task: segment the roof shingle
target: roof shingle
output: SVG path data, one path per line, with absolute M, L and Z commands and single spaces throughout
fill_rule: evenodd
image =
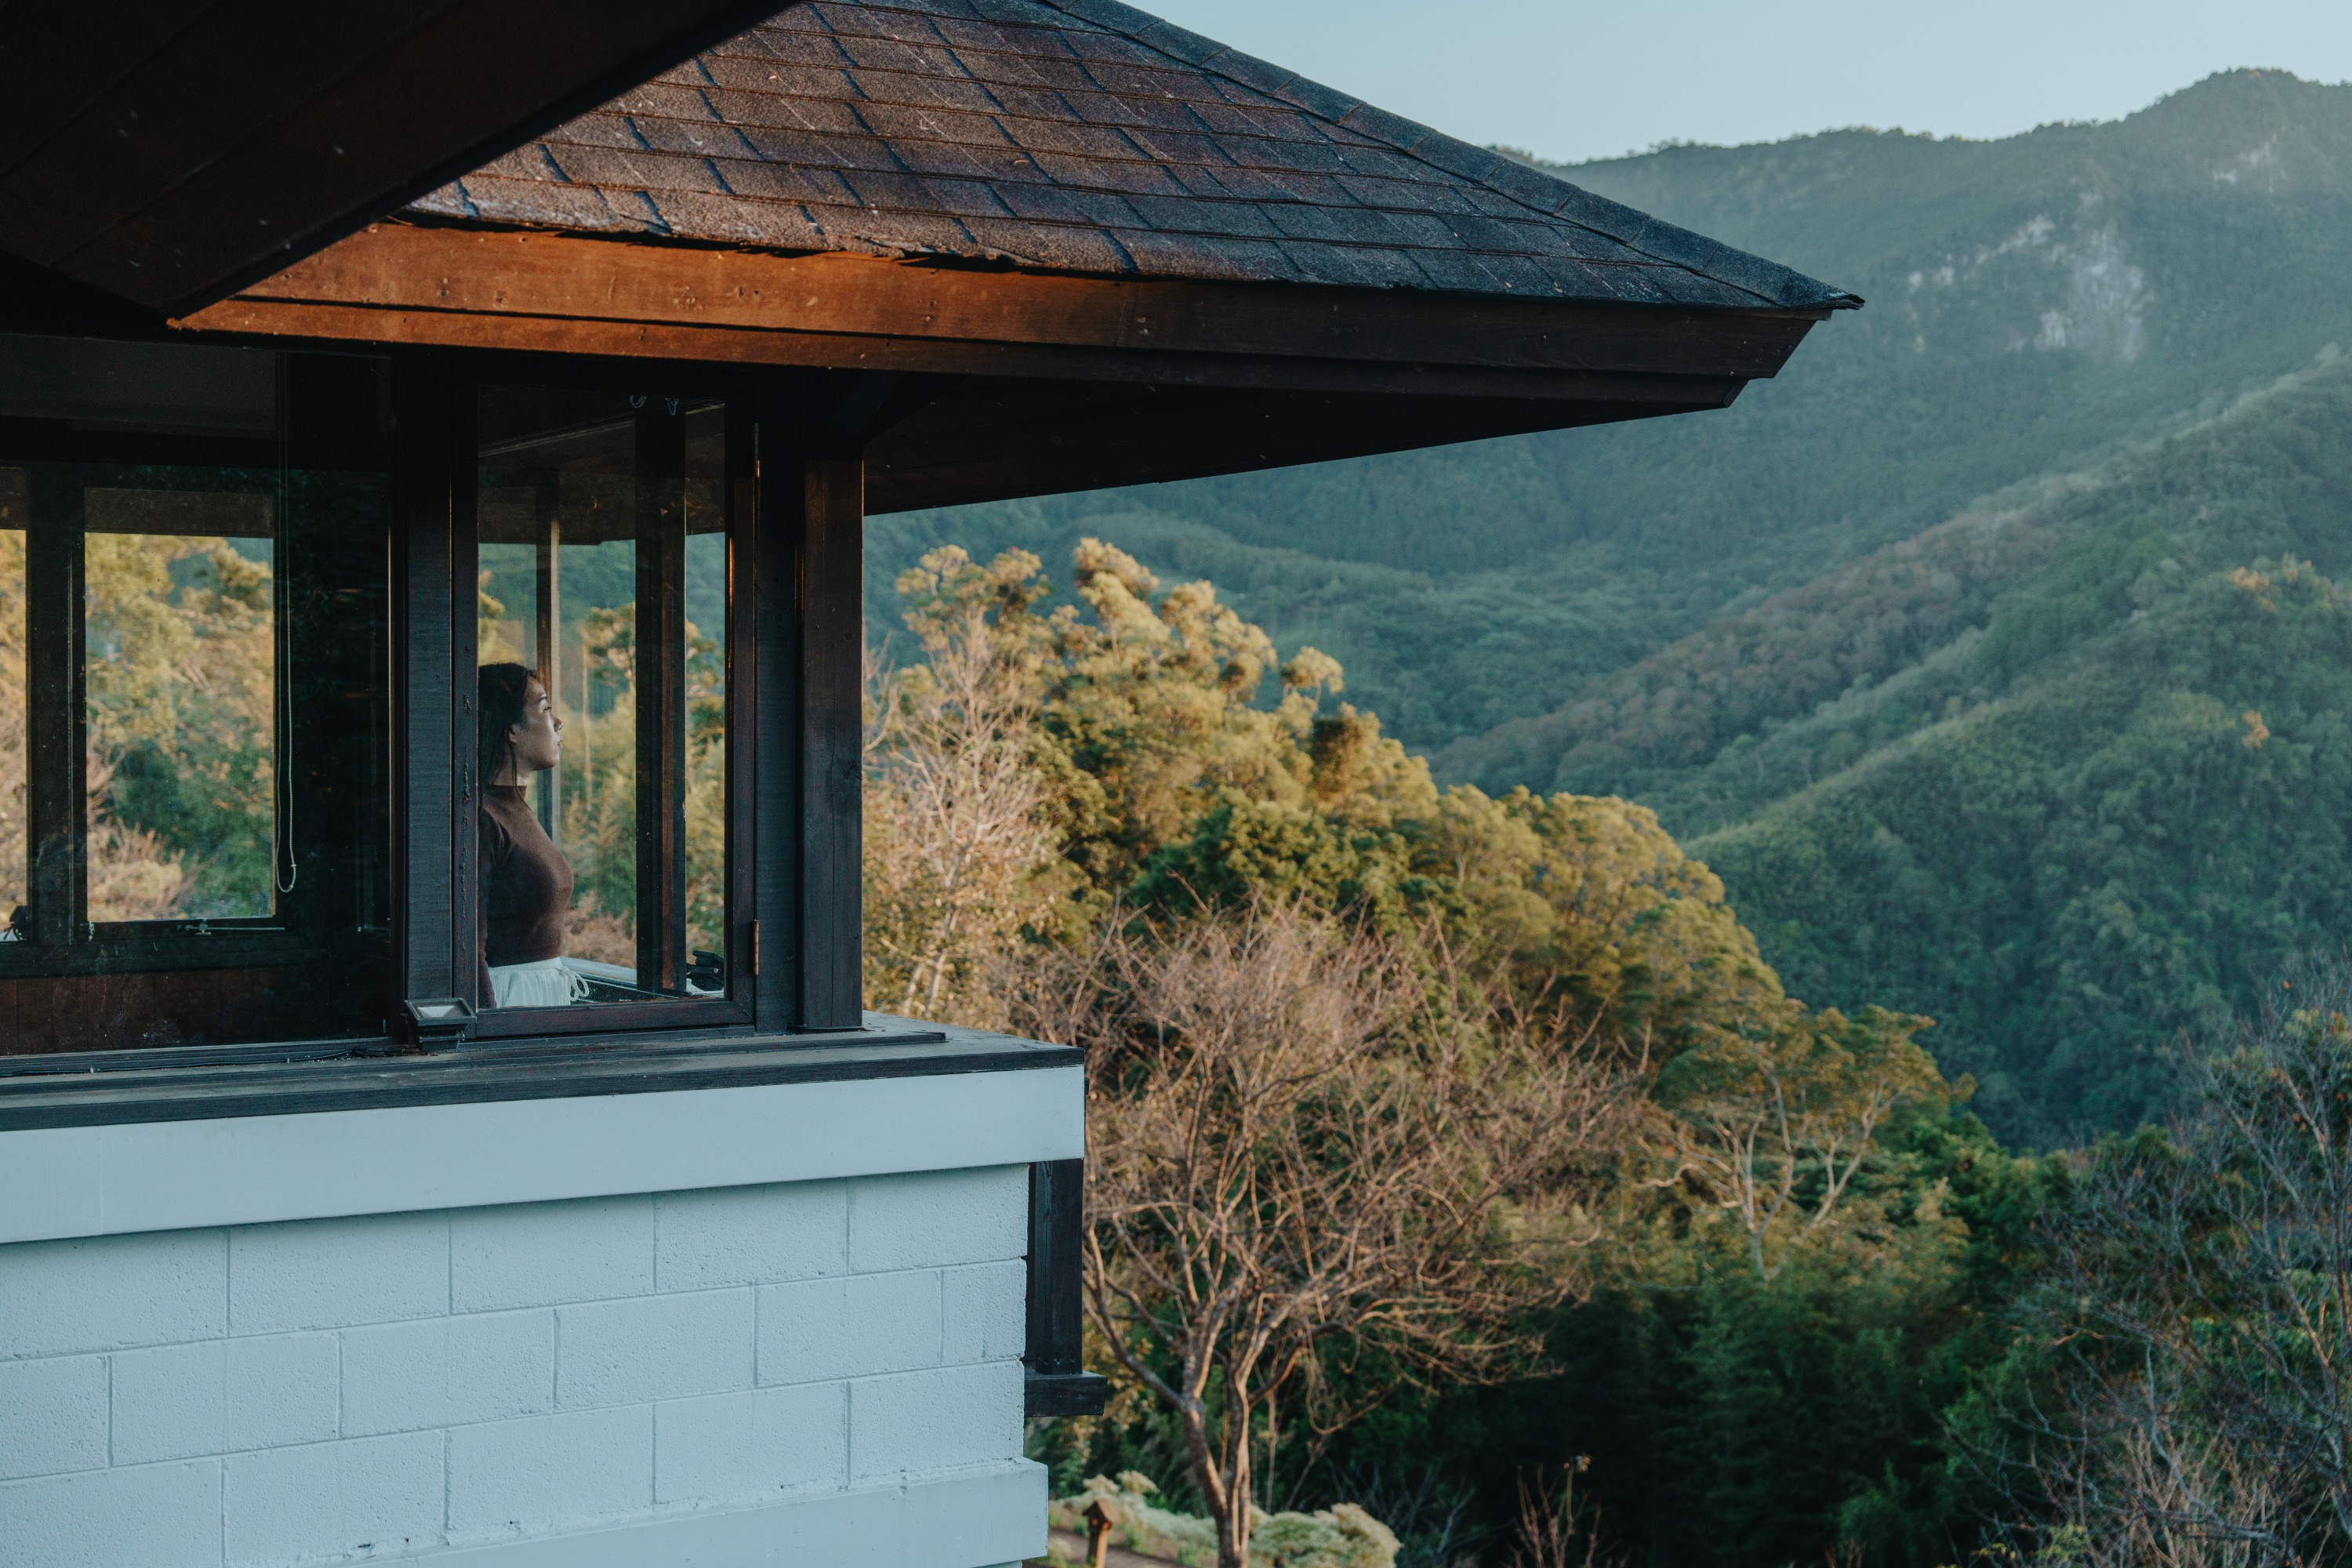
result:
M 1100 274 L 1428 289 L 1462 293 L 1741 308 L 1833 308 L 1860 302 L 1843 291 L 1609 201 L 1108 0 L 808 0 L 414 205 L 410 211 L 440 219 L 656 235 L 781 249 L 955 257 Z

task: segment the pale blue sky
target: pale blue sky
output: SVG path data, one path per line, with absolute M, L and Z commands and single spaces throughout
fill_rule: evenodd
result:
M 1618 153 L 1670 139 L 1740 143 L 1856 123 L 1983 138 L 2011 134 L 2051 121 L 2116 119 L 2220 68 L 2273 67 L 2330 83 L 2352 78 L 2352 0 L 1963 0 L 1948 4 L 1831 3 L 1827 0 L 1139 0 L 1145 10 L 1469 141 L 1514 144 L 1566 162 Z

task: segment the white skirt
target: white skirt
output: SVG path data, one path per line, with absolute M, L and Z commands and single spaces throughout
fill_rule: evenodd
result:
M 541 1007 L 567 1006 L 587 1001 L 588 986 L 584 977 L 568 967 L 561 958 L 488 968 L 493 992 L 493 1005 L 499 1007 Z

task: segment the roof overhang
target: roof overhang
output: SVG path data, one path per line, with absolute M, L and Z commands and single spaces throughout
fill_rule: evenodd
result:
M 158 4 L 18 5 L 11 10 L 0 65 L 0 250 L 155 310 L 184 310 L 285 265 L 286 260 L 486 162 L 777 10 L 780 0 L 377 0 L 261 8 L 167 0 Z
M 872 505 L 877 511 L 1228 472 L 1728 405 L 1748 381 L 1775 374 L 1824 310 L 1743 310 L 1569 302 L 1387 289 L 1078 276 L 831 253 L 795 255 L 535 232 L 387 224 L 373 226 L 173 324 L 206 334 L 856 372 L 873 377 L 863 401 L 895 410 L 866 438 Z

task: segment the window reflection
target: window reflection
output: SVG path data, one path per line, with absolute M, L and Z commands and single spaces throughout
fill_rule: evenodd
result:
M 727 563 L 724 407 L 671 397 L 494 385 L 482 391 L 477 501 L 478 645 L 483 715 L 499 697 L 494 731 L 479 737 L 483 1004 L 489 1006 L 554 1005 L 724 993 Z
M 127 343 L 0 336 L 0 899 L 9 940 L 0 945 L 0 1054 L 376 1036 L 390 1012 L 389 377 L 383 360 L 163 343 Z
M 25 486 L 22 469 L 0 469 L 0 941 L 22 940 L 28 898 L 26 875 L 27 731 L 26 634 Z
M 276 685 L 272 498 L 265 494 L 90 487 L 85 490 L 84 586 L 87 919 L 95 922 L 266 918 L 273 912 L 277 865 Z

